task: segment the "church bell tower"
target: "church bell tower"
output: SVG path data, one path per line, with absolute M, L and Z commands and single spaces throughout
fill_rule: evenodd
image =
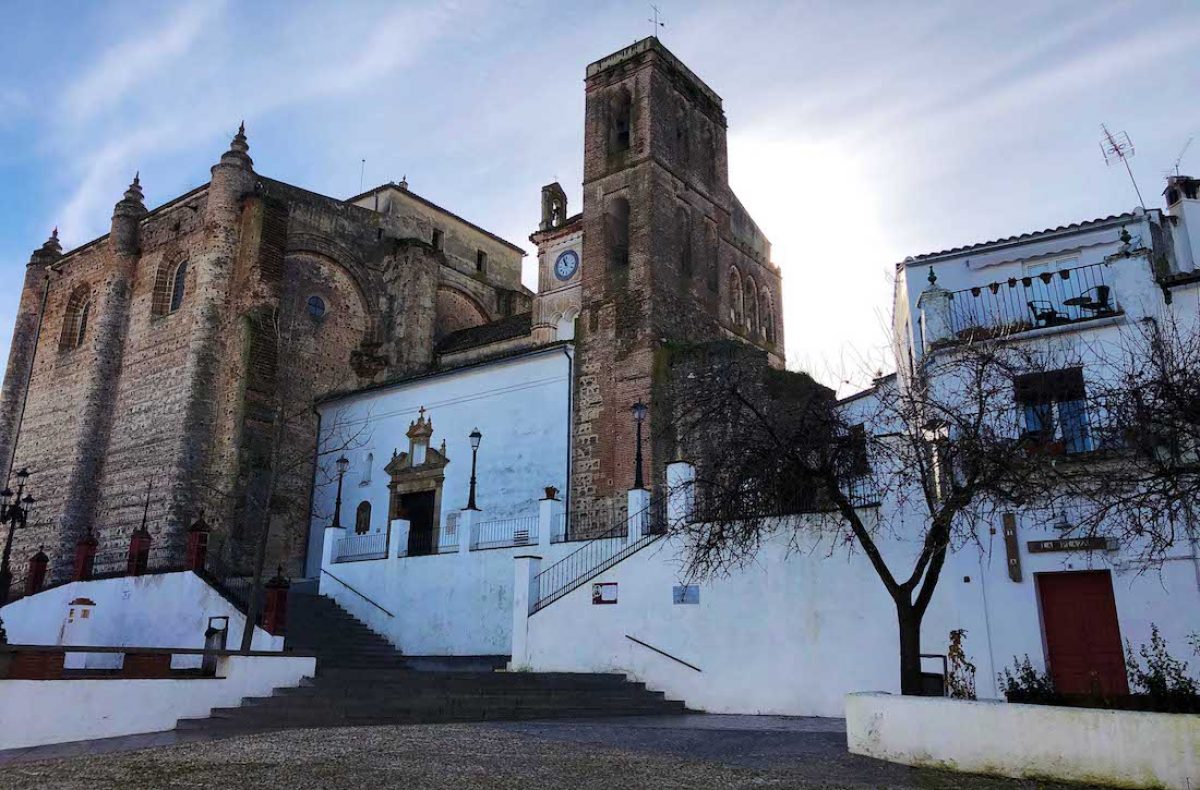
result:
M 597 514 L 619 510 L 634 482 L 636 422 L 630 410 L 635 403 L 648 404 L 643 447 L 649 488 L 661 487 L 664 465 L 674 451 L 667 410 L 654 373 L 666 341 L 700 341 L 718 338 L 720 236 L 729 227 L 731 197 L 726 180 L 725 119 L 720 98 L 652 36 L 587 66 L 582 226 L 581 308 L 576 337 L 577 361 L 571 503 L 577 522 L 601 524 Z

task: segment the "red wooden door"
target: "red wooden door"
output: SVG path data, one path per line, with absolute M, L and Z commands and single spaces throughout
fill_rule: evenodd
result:
M 1109 571 L 1089 571 L 1036 574 L 1050 672 L 1058 691 L 1065 693 L 1128 694 L 1128 689 L 1123 650 Z

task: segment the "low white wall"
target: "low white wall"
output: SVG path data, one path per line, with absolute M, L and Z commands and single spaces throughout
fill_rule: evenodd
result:
M 320 593 L 332 598 L 346 610 L 409 655 L 510 655 L 512 640 L 512 601 L 514 578 L 514 557 L 519 554 L 541 555 L 543 569 L 584 544 L 573 542 L 543 546 L 529 546 L 330 564 L 321 575 Z M 364 594 L 393 614 L 387 615 L 349 590 L 341 581 Z
M 310 657 L 282 656 L 275 657 L 229 656 L 219 659 L 216 678 L 33 680 L 0 680 L 0 750 L 168 730 L 173 729 L 180 718 L 208 717 L 214 707 L 237 706 L 243 697 L 268 697 L 275 688 L 297 686 L 303 678 L 313 676 L 317 659 Z
M 898 672 L 894 607 L 864 557 L 828 556 L 825 552 L 789 554 L 785 540 L 766 543 L 755 563 L 729 576 L 699 583 L 699 604 L 675 604 L 672 590 L 681 580 L 681 545 L 672 538 L 656 542 L 533 615 L 528 620 L 527 657 L 517 668 L 551 671 L 624 673 L 696 709 L 717 713 L 841 716 L 845 693 L 866 688 L 890 688 Z M 617 604 L 592 603 L 592 583 L 617 582 Z M 629 635 L 699 668 L 698 672 L 627 639 Z
M 10 644 L 63 645 L 63 631 L 71 600 L 82 597 L 95 601 L 87 642 L 97 646 L 127 646 L 181 648 L 202 648 L 209 617 L 229 617 L 229 646 L 238 645 L 246 618 L 237 608 L 191 570 L 170 573 L 73 582 L 20 599 L 3 607 L 0 611 Z M 274 636 L 256 626 L 252 643 L 253 650 L 283 650 L 283 637 Z M 174 659 L 175 667 L 199 666 L 200 657 L 181 656 Z
M 850 694 L 846 701 L 847 735 L 850 752 L 899 763 L 1015 777 L 1043 778 L 1137 788 L 1200 788 L 1200 715 L 1132 712 L 896 696 L 878 693 Z
M 867 690 L 899 692 L 898 632 L 894 605 L 865 556 L 828 541 L 792 544 L 788 530 L 767 539 L 751 563 L 726 575 L 699 582 L 699 604 L 674 604 L 671 588 L 683 583 L 683 544 L 675 538 L 661 540 L 591 580 L 618 583 L 617 604 L 593 605 L 590 582 L 528 618 L 527 656 L 514 664 L 538 671 L 623 672 L 694 708 L 721 713 L 842 716 L 845 694 Z M 1025 541 L 1052 536 L 1030 525 L 1021 534 L 1025 574 L 1019 583 L 1009 579 L 1002 545 L 983 554 L 968 546 L 950 555 L 922 627 L 922 653 L 947 654 L 950 630 L 965 628 L 967 657 L 977 665 L 976 687 L 980 698 L 1000 696 L 995 674 L 1012 664 L 1013 657 L 1029 654 L 1035 666 L 1044 662 L 1036 573 L 1111 567 L 1121 635 L 1134 646 L 1150 642 L 1150 623 L 1156 623 L 1176 656 L 1185 654 L 1200 598 L 1191 560 L 1171 561 L 1150 575 L 1119 563 L 1119 557 L 1027 553 Z M 910 568 L 916 542 L 882 539 L 879 544 L 894 569 Z M 629 640 L 630 635 L 702 669 L 699 673 Z M 926 659 L 924 669 L 941 672 L 941 660 Z M 1000 538 L 983 534 L 984 546 Z

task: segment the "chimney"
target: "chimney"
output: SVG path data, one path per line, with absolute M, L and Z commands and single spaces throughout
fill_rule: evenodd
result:
M 1173 218 L 1172 235 L 1176 265 L 1179 271 L 1194 271 L 1200 263 L 1200 180 L 1189 176 L 1175 175 L 1167 178 L 1167 186 L 1163 193 L 1167 207 L 1167 215 Z

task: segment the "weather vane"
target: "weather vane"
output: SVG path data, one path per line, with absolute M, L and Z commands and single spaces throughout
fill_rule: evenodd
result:
M 660 20 L 661 12 L 657 5 L 651 4 L 650 6 L 653 12 L 653 17 L 646 20 L 652 24 L 652 35 L 657 35 L 659 28 L 665 27 L 665 21 Z

